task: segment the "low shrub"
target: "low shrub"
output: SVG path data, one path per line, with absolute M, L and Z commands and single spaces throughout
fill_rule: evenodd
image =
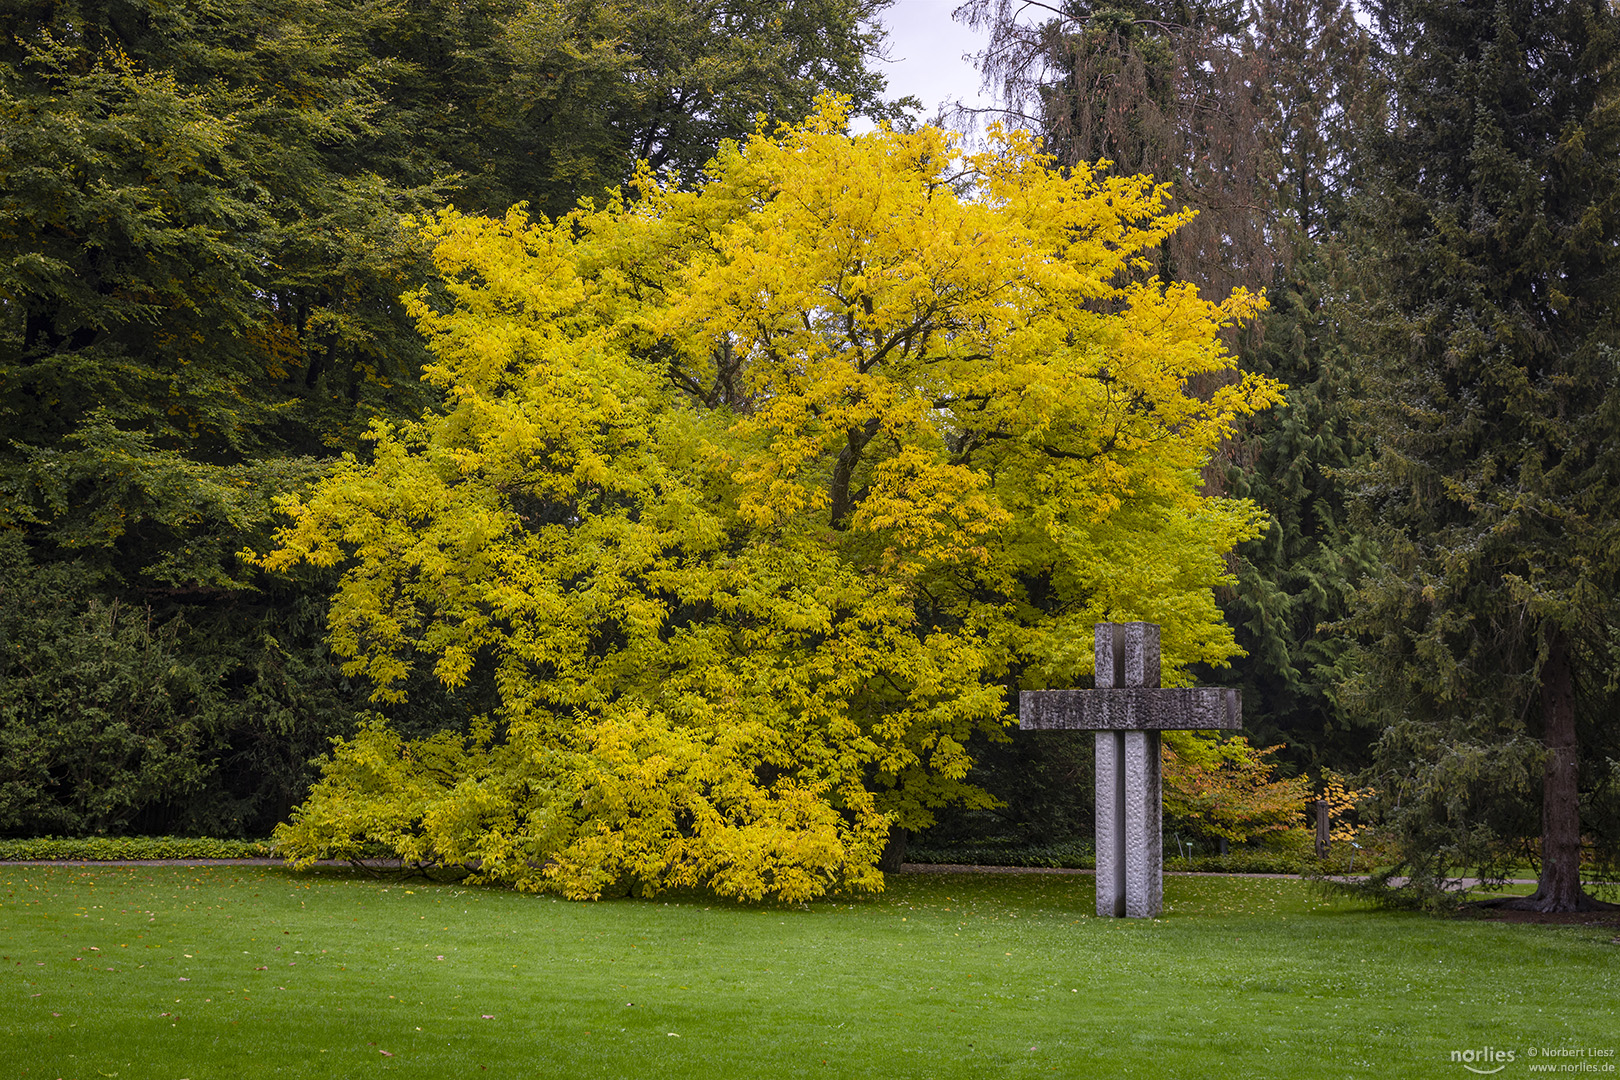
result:
M 1166 857 L 1163 866 L 1165 871 L 1180 872 L 1252 874 L 1298 874 L 1319 872 L 1320 866 L 1314 858 L 1303 858 L 1289 853 L 1265 850 L 1248 851 L 1234 850 L 1225 855 L 1209 855 L 1186 858 L 1178 857 Z
M 907 861 L 924 864 L 959 864 L 1009 867 L 1095 869 L 1095 862 L 1092 845 L 1072 842 L 1042 846 L 997 844 L 993 843 L 944 847 L 917 847 L 907 850 Z M 1162 865 L 1166 871 L 1218 873 L 1264 873 L 1293 874 L 1321 872 L 1322 866 L 1314 857 L 1290 851 L 1262 848 L 1251 850 L 1234 850 L 1225 855 L 1206 855 L 1187 857 L 1168 855 Z
M 0 861 L 82 860 L 102 861 L 165 859 L 205 859 L 269 857 L 275 854 L 269 841 L 232 840 L 209 838 L 155 837 L 105 837 L 71 838 L 42 837 L 22 839 L 0 839 Z
M 925 846 L 909 847 L 905 856 L 908 862 L 931 864 L 956 864 L 1045 868 L 1093 869 L 1095 865 L 1092 844 L 1080 842 L 1066 842 L 1047 845 L 1013 845 L 1001 843 L 970 844 L 934 847 Z

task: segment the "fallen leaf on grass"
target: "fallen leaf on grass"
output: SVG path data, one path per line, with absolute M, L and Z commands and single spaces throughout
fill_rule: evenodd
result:
M 379 1053 L 384 1056 L 388 1056 L 391 1057 L 395 1055 L 393 1053 L 385 1050 L 379 1049 Z
M 482 1014 L 481 1017 L 483 1019 L 495 1019 L 496 1017 L 492 1014 Z

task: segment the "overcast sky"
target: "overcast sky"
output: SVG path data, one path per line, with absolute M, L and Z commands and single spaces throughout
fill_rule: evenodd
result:
M 982 36 L 950 18 L 952 11 L 962 0 L 897 0 L 881 14 L 888 31 L 887 46 L 891 60 L 876 65 L 887 77 L 890 97 L 913 94 L 925 104 L 922 119 L 931 119 L 940 103 L 958 98 L 970 104 L 981 101 L 978 72 L 963 55 L 975 53 L 983 47 Z

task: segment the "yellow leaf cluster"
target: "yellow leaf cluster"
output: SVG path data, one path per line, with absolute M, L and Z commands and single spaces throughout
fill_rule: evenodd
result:
M 1105 618 L 1160 622 L 1168 678 L 1236 651 L 1212 597 L 1228 550 L 1263 527 L 1253 505 L 1199 494 L 1200 469 L 1239 417 L 1279 400 L 1276 383 L 1247 376 L 1202 396 L 1189 389 L 1232 369 L 1219 332 L 1261 303 L 1248 294 L 1208 303 L 1192 289 L 1142 279 L 1142 256 L 1182 223 L 1151 180 L 1053 171 L 1023 133 L 995 132 L 987 151 L 967 154 L 939 129 L 850 136 L 840 102 L 827 98 L 807 123 L 725 146 L 697 187 L 682 189 L 643 171 L 629 196 L 552 221 L 443 214 L 423 224 L 443 282 L 409 300 L 435 359 L 427 374 L 445 404 L 413 425 L 375 428 L 371 455 L 347 461 L 307 500 L 290 500 L 272 567 L 304 560 L 346 568 L 331 620 L 333 645 L 388 703 L 420 661 L 451 687 L 485 676 L 499 689 L 501 735 L 472 745 L 434 791 L 376 762 L 422 753 L 375 726 L 344 745 L 282 840 L 306 858 L 375 833 L 371 817 L 344 817 L 352 794 L 397 774 L 400 805 L 375 829 L 445 861 L 477 860 L 486 878 L 578 896 L 696 884 L 729 896 L 797 899 L 882 885 L 874 867 L 890 827 L 924 828 L 947 802 L 987 803 L 966 780 L 972 734 L 1001 735 L 1012 687 L 1068 686 L 1091 670 L 1090 625 Z
M 1192 732 L 1165 732 L 1163 747 L 1163 798 L 1165 814 L 1206 835 L 1241 843 L 1269 833 L 1278 833 L 1297 828 L 1311 794 L 1309 780 L 1303 777 L 1277 778 L 1273 776 L 1274 763 L 1268 759 L 1283 747 L 1253 747 L 1242 735 L 1224 738 Z
M 1351 820 L 1357 807 L 1370 801 L 1377 793 L 1374 787 L 1355 789 L 1346 787 L 1345 778 L 1336 771 L 1329 769 L 1323 771 L 1323 789 L 1319 798 L 1327 802 L 1330 825 L 1329 839 L 1336 843 L 1349 843 L 1357 841 L 1366 827 Z

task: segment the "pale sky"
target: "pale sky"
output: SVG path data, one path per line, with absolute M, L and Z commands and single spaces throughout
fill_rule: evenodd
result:
M 968 104 L 991 104 L 980 94 L 978 71 L 963 55 L 978 52 L 983 46 L 982 36 L 950 18 L 952 11 L 962 0 L 897 0 L 882 13 L 881 20 L 888 30 L 887 45 L 890 62 L 878 61 L 875 66 L 887 76 L 889 97 L 914 94 L 925 106 L 921 119 L 931 120 L 940 104 L 957 98 Z

